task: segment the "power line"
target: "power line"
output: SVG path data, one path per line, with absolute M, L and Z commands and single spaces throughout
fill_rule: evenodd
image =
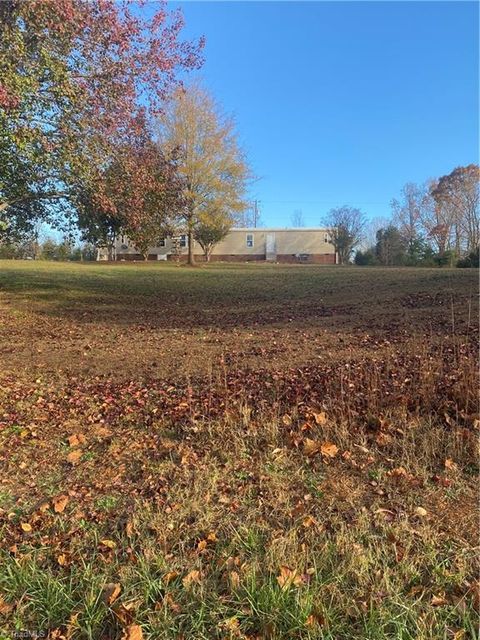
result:
M 262 200 L 262 203 L 271 204 L 306 204 L 335 205 L 339 205 L 340 200 L 330 201 L 318 201 L 286 200 Z M 355 200 L 355 205 L 389 205 L 391 201 L 359 201 Z

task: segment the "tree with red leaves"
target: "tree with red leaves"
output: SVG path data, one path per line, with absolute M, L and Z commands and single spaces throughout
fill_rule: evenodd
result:
M 102 184 L 110 167 L 127 161 L 130 156 L 122 151 L 133 144 L 138 150 L 148 133 L 150 119 L 159 113 L 164 100 L 177 84 L 178 71 L 197 68 L 201 63 L 202 42 L 182 42 L 180 36 L 184 20 L 180 12 L 168 12 L 164 1 L 151 19 L 143 18 L 137 4 L 107 0 L 6 0 L 0 4 L 0 219 L 11 229 L 18 225 L 27 226 L 40 218 L 54 222 L 56 213 L 76 214 L 78 190 L 98 191 L 98 199 L 106 196 Z M 113 208 L 113 194 L 109 193 L 110 202 L 103 201 L 103 209 Z M 131 177 L 130 169 L 126 166 L 119 174 Z
M 120 233 L 125 234 L 143 256 L 147 259 L 149 247 L 156 245 L 160 239 L 173 234 L 176 217 L 183 207 L 182 186 L 177 170 L 175 158 L 168 160 L 161 154 L 152 140 L 148 137 L 142 140 L 131 140 L 127 145 L 118 148 L 116 157 L 106 168 L 102 168 L 93 184 L 94 189 L 88 185 L 81 187 L 76 196 L 78 211 L 78 224 L 84 239 L 100 247 L 108 248 L 109 259 L 113 259 L 113 249 L 116 238 Z

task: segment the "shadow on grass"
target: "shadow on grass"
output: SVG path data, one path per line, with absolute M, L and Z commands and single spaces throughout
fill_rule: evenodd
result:
M 37 314 L 69 319 L 78 322 L 107 322 L 121 325 L 140 324 L 158 328 L 225 328 L 287 325 L 292 322 L 301 326 L 331 325 L 336 323 L 362 327 L 383 326 L 406 316 L 404 300 L 414 301 L 411 305 L 423 324 L 422 314 L 433 319 L 450 319 L 452 304 L 458 306 L 457 315 L 466 317 L 468 302 L 477 290 L 476 274 L 464 270 L 404 269 L 366 269 L 308 266 L 304 267 L 268 265 L 215 265 L 193 269 L 168 265 L 83 265 L 64 263 L 4 263 L 0 264 L 0 292 L 17 307 L 33 311 Z

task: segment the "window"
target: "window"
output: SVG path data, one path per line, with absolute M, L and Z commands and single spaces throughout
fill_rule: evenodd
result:
M 324 241 L 325 243 L 329 243 L 330 241 L 329 235 L 326 233 L 324 237 Z
M 249 248 L 253 248 L 254 246 L 254 238 L 253 234 L 246 234 L 246 246 Z
M 159 241 L 159 246 L 161 247 L 165 247 L 166 245 L 165 238 L 161 238 Z
M 186 247 L 187 245 L 187 236 L 185 235 L 181 235 L 180 238 L 179 246 L 182 247 Z

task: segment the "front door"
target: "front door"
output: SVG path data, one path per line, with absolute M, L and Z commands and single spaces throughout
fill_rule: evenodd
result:
M 275 233 L 266 233 L 266 261 L 276 261 L 276 252 Z

